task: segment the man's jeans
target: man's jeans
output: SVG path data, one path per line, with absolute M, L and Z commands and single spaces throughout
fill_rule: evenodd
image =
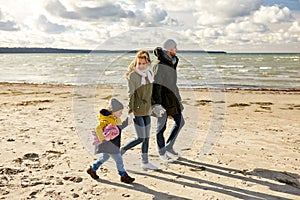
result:
M 166 144 L 165 142 L 164 133 L 166 129 L 167 122 L 167 118 L 168 116 L 166 114 L 161 117 L 158 117 L 157 123 L 156 138 L 159 151 L 160 156 L 161 155 L 164 155 L 168 150 L 172 150 L 179 132 L 184 125 L 185 124 L 185 120 L 183 118 L 182 113 L 178 113 L 180 114 L 172 115 L 173 121 L 174 119 L 175 123 L 171 131 L 169 138 L 168 138 Z

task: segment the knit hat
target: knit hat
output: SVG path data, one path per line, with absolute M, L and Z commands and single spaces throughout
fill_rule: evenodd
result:
M 177 46 L 176 42 L 172 39 L 170 39 L 166 40 L 163 44 L 164 51 L 165 50 L 167 51 Z
M 116 112 L 120 110 L 124 109 L 124 107 L 122 103 L 118 100 L 116 98 L 112 98 L 112 100 L 111 98 L 109 104 L 109 108 L 112 112 Z

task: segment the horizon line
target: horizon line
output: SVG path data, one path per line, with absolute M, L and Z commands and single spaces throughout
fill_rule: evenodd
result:
M 0 54 L 3 53 L 84 53 L 99 52 L 103 53 L 108 52 L 106 53 L 115 52 L 122 52 L 122 53 L 126 52 L 130 53 L 140 51 L 137 49 L 134 50 L 122 49 L 109 50 L 105 49 L 94 49 L 96 50 L 88 49 L 84 49 L 76 48 L 72 49 L 72 48 L 68 49 L 64 48 L 48 47 L 0 47 Z M 192 52 L 199 53 L 208 53 L 229 54 L 300 54 L 300 52 L 281 52 L 275 51 L 277 52 L 268 51 L 258 52 L 260 51 L 245 52 L 247 51 L 233 52 L 221 50 L 204 50 L 202 49 L 196 50 L 190 49 L 192 50 L 185 49 L 183 50 L 178 50 L 178 52 L 189 53 L 194 53 Z M 13 50 L 17 50 L 18 51 L 13 51 Z M 43 51 L 38 51 L 38 50 L 42 50 Z M 152 51 L 154 50 L 150 50 L 148 51 Z

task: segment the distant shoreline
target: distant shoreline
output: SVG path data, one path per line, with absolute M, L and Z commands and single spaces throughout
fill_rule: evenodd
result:
M 300 89 L 294 88 L 278 88 L 256 87 L 253 86 L 251 87 L 246 87 L 240 86 L 242 87 L 236 87 L 238 86 L 233 87 L 229 85 L 224 85 L 221 87 L 180 87 L 179 86 L 180 90 L 187 91 L 251 91 L 272 92 L 287 92 L 292 93 L 294 92 L 299 93 Z M 40 86 L 57 87 L 65 87 L 82 88 L 86 88 L 95 87 L 105 89 L 112 89 L 116 88 L 123 89 L 127 87 L 125 86 L 119 85 L 97 84 L 83 84 L 79 85 L 68 83 L 45 83 L 23 82 L 18 82 L 0 81 L 0 87 L 1 85 L 14 86 L 20 86 L 24 85 L 36 87 Z
M 0 47 L 0 54 L 7 53 L 12 53 L 10 54 L 17 53 L 25 53 L 23 54 L 30 53 L 77 53 L 135 53 L 138 51 L 136 50 L 98 50 L 78 49 L 70 49 L 50 48 L 27 48 L 19 47 L 21 48 L 16 47 L 12 48 L 6 47 Z M 201 53 L 220 54 L 225 54 L 228 52 L 222 51 L 213 51 L 195 50 L 182 50 L 177 52 L 184 53 Z
M 79 49 L 71 49 L 51 48 L 36 48 L 16 47 L 0 47 L 0 54 L 33 54 L 54 53 L 52 54 L 59 53 L 66 53 L 79 54 L 100 53 L 135 53 L 138 51 L 136 50 L 99 50 Z M 300 54 L 300 52 L 236 52 L 216 51 L 195 50 L 179 50 L 178 53 L 198 53 L 219 54 Z

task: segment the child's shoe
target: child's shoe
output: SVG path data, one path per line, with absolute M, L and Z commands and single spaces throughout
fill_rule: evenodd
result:
M 122 148 L 120 148 L 120 154 L 123 156 L 125 153 L 127 151 Z
M 97 172 L 93 170 L 91 166 L 87 171 L 88 174 L 94 179 L 99 179 L 99 176 L 95 173 Z
M 129 184 L 133 183 L 135 180 L 136 179 L 131 177 L 127 174 L 123 176 L 121 176 L 121 182 L 123 182 Z

